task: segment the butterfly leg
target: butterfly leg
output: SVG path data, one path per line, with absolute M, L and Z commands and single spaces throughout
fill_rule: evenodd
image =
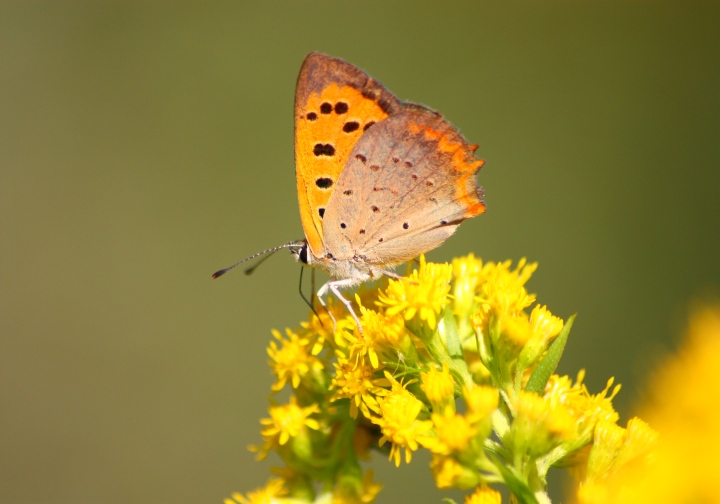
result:
M 374 268 L 372 271 L 377 277 L 382 276 L 386 276 L 389 278 L 396 280 L 401 280 L 406 277 L 404 277 L 390 270 L 386 270 L 378 268 Z M 417 282 L 408 280 L 412 284 L 417 285 Z
M 361 336 L 363 335 L 362 325 L 352 306 L 351 302 L 342 296 L 339 289 L 343 287 L 349 287 L 357 284 L 356 279 L 341 279 L 327 282 L 321 287 L 317 294 L 318 299 L 322 306 L 327 309 L 324 297 L 327 294 L 328 290 L 333 293 L 340 302 L 342 302 L 355 321 Z M 333 331 L 335 331 L 337 327 L 336 321 L 330 310 L 327 310 L 334 325 Z
M 394 272 L 394 271 L 377 268 L 372 268 L 373 276 L 378 278 L 382 276 L 386 276 L 392 279 L 399 280 L 405 277 Z

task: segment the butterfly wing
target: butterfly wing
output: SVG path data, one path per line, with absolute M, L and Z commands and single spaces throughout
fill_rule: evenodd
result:
M 327 251 L 339 260 L 355 258 L 370 265 L 382 266 L 399 264 L 437 247 L 449 237 L 463 220 L 483 213 L 485 209 L 482 192 L 474 178 L 483 163 L 472 155 L 476 146 L 469 145 L 462 135 L 438 114 L 422 107 L 406 105 L 406 109 L 380 122 L 365 133 L 355 145 L 329 199 L 323 226 L 326 243 L 332 243 L 335 249 Z
M 342 60 L 318 53 L 310 53 L 302 64 L 297 84 L 295 99 L 295 145 L 296 175 L 301 221 L 310 249 L 317 258 L 325 254 L 322 222 L 329 200 L 335 189 L 336 184 L 354 146 L 364 135 L 370 126 L 403 109 L 405 105 L 364 72 Z

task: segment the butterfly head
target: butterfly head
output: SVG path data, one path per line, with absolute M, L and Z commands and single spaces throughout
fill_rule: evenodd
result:
M 295 260 L 303 264 L 310 264 L 310 255 L 307 240 L 300 240 L 289 245 L 289 249 Z

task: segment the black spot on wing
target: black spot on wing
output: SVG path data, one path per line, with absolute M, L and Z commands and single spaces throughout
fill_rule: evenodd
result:
M 323 144 L 319 143 L 314 146 L 313 151 L 314 155 L 319 157 L 320 156 L 333 156 L 335 153 L 335 149 L 333 145 L 329 144 Z
M 359 129 L 359 123 L 356 121 L 349 121 L 351 122 L 346 122 L 343 127 L 343 132 L 348 133 L 355 131 Z
M 366 88 L 361 91 L 363 97 L 364 97 L 371 100 L 376 100 L 377 96 L 376 90 L 371 88 Z
M 392 105 L 390 101 L 386 99 L 379 99 L 377 103 L 380 108 L 388 115 Z
M 333 183 L 333 179 L 326 177 L 321 177 L 317 179 L 316 180 L 316 184 L 318 188 L 325 189 L 332 187 Z

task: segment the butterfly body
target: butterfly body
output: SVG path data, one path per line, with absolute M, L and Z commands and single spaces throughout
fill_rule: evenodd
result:
M 436 112 L 419 105 L 400 101 L 380 84 L 357 68 L 341 60 L 318 53 L 310 53 L 303 63 L 298 80 L 295 103 L 295 135 L 296 175 L 301 219 L 306 238 L 293 252 L 298 260 L 325 270 L 333 279 L 321 288 L 318 298 L 331 290 L 346 305 L 362 330 L 350 303 L 341 296 L 338 289 L 387 275 L 395 276 L 389 269 L 437 247 L 452 235 L 462 220 L 484 213 L 483 195 L 474 178 L 483 163 L 472 155 L 477 146 L 468 144 L 459 132 Z

